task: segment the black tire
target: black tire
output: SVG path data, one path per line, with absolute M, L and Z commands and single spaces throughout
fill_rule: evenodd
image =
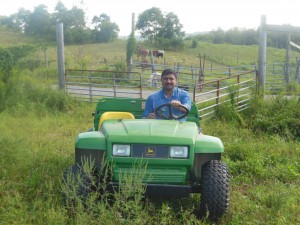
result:
M 93 178 L 91 175 L 87 175 L 81 167 L 77 164 L 75 164 L 67 169 L 64 173 L 63 178 L 63 194 L 65 205 L 68 207 L 73 207 L 77 205 L 78 201 L 85 203 L 89 193 L 92 191 L 93 187 Z
M 217 160 L 212 160 L 204 164 L 202 168 L 201 177 L 201 195 L 200 212 L 200 216 L 204 217 L 208 215 L 208 219 L 217 220 L 224 215 L 227 211 L 229 207 L 229 171 L 227 165 Z

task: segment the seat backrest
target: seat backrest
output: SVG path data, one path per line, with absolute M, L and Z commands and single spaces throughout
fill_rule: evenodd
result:
M 195 103 L 193 101 L 192 103 L 191 108 L 189 113 L 186 118 L 187 118 L 187 121 L 194 122 L 196 123 L 199 128 L 200 126 L 200 122 L 198 109 Z
M 127 113 L 127 112 L 133 115 L 133 117 L 137 119 L 141 119 L 144 111 L 146 99 L 121 98 L 104 98 L 99 100 L 98 104 L 97 102 L 96 110 L 94 114 L 94 129 L 98 131 L 103 121 L 100 122 L 102 115 L 106 113 L 106 112 L 115 113 Z M 197 106 L 193 101 L 192 104 L 191 109 L 187 117 L 187 121 L 195 122 L 200 128 L 200 126 L 199 115 Z
M 134 115 L 132 113 L 128 112 L 106 112 L 102 114 L 100 118 L 98 130 L 99 130 L 103 122 L 103 121 L 113 119 L 135 119 Z

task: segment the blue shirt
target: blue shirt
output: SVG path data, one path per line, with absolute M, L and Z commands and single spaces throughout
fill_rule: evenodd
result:
M 176 100 L 180 101 L 182 105 L 185 105 L 190 111 L 191 106 L 191 102 L 190 97 L 188 92 L 182 89 L 175 87 L 173 92 L 171 98 L 169 99 L 164 92 L 164 90 L 162 89 L 154 93 L 147 98 L 144 112 L 142 116 L 143 118 L 147 117 L 150 113 L 154 113 L 155 108 L 156 108 L 161 105 L 166 103 L 170 103 L 171 101 Z M 183 113 L 178 110 L 174 110 L 174 114 L 178 114 L 183 115 L 181 114 Z M 180 121 L 186 121 L 186 120 L 185 116 L 184 118 L 180 119 Z

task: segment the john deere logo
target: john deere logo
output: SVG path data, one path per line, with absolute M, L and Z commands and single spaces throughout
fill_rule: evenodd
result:
M 145 149 L 145 155 L 148 157 L 155 157 L 156 155 L 156 151 L 155 147 L 147 146 Z

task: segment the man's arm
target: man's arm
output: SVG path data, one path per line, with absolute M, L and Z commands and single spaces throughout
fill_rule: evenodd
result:
M 191 102 L 190 97 L 188 92 L 184 91 L 182 91 L 180 96 L 180 100 L 181 104 L 185 106 L 190 110 L 191 108 Z
M 155 112 L 154 114 L 153 104 L 153 100 L 151 96 L 149 96 L 146 101 L 145 106 L 144 112 L 142 116 L 142 118 L 144 118 L 155 119 L 156 117 Z

